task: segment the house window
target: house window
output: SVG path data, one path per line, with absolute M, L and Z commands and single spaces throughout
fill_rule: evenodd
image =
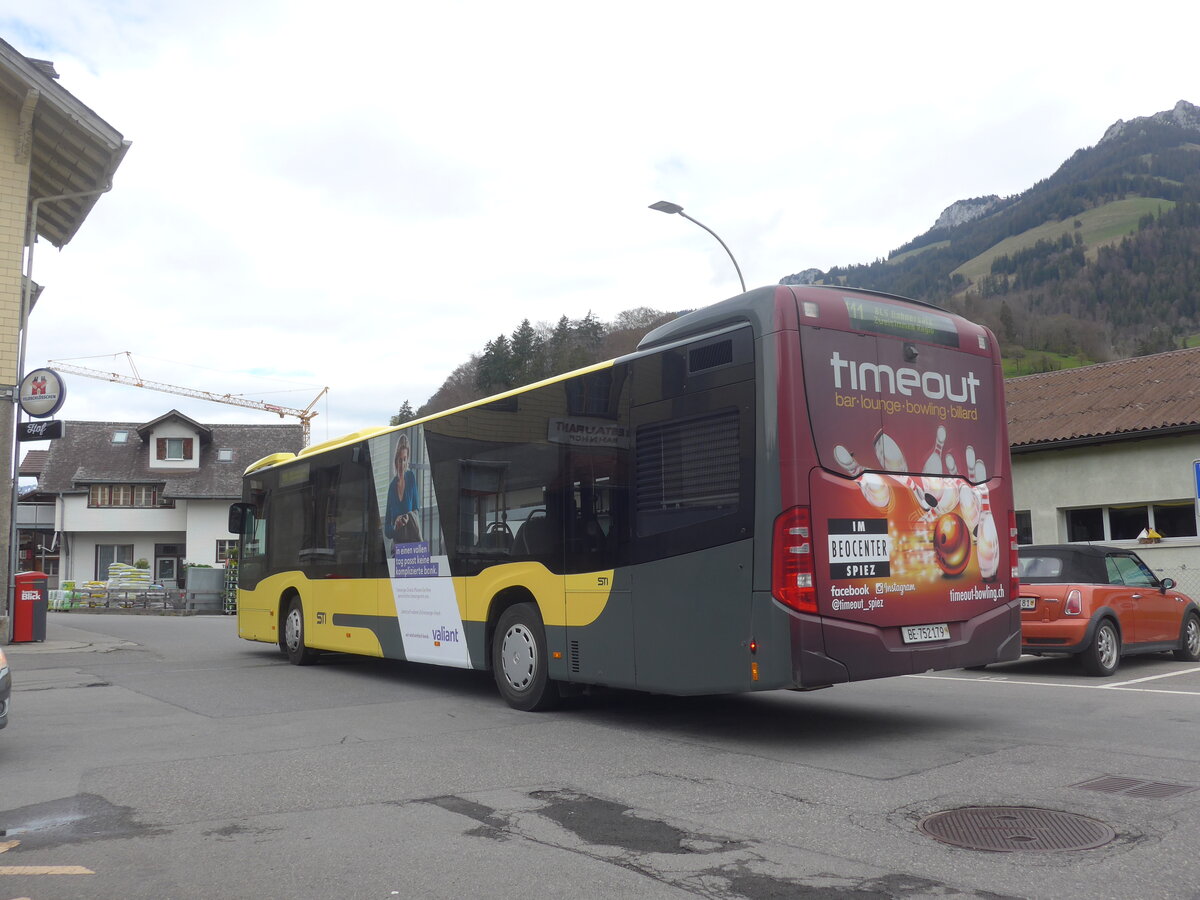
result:
M 1109 540 L 1135 540 L 1150 525 L 1148 508 L 1144 505 L 1131 506 L 1110 507 L 1108 511 L 1109 519 Z
M 128 431 L 124 430 L 118 430 L 113 432 L 112 437 L 112 442 L 115 444 L 120 444 L 127 443 L 128 439 Z
M 1071 542 L 1115 541 L 1135 541 L 1146 531 L 1154 530 L 1163 538 L 1193 538 L 1197 536 L 1196 517 L 1194 501 L 1182 500 L 1143 504 L 1069 509 L 1064 511 L 1067 539 Z
M 1066 518 L 1067 540 L 1071 542 L 1105 541 L 1104 512 L 1101 507 L 1067 510 L 1065 514 Z
M 156 442 L 156 459 L 161 460 L 192 460 L 194 438 L 158 438 Z
M 233 449 L 219 449 L 217 453 L 217 461 L 228 462 L 233 460 Z
M 174 508 L 174 501 L 159 501 L 159 485 L 133 484 L 124 484 L 108 485 L 98 484 L 90 486 L 88 506 L 94 508 L 114 508 L 135 507 L 140 508 Z
M 230 540 L 218 539 L 216 542 L 216 561 L 223 564 L 229 561 L 231 554 L 236 557 L 237 540 Z
M 96 580 L 107 580 L 109 576 L 109 566 L 115 563 L 123 563 L 131 566 L 133 562 L 134 545 L 96 545 Z

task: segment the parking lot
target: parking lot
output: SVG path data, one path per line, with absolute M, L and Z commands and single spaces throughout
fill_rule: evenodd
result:
M 10 647 L 15 688 L 12 721 L 0 738 L 0 897 L 56 898 L 114 896 L 134 898 L 481 896 L 778 898 L 796 896 L 874 898 L 1115 897 L 1195 898 L 1194 847 L 1200 828 L 1200 667 L 1163 656 L 1126 659 L 1113 679 L 1086 677 L 1072 660 L 1028 658 L 978 671 L 950 671 L 841 686 L 816 692 L 680 698 L 611 691 L 584 696 L 555 713 L 527 714 L 506 707 L 487 674 L 333 655 L 310 668 L 290 667 L 272 647 L 237 640 L 229 617 L 174 617 L 52 613 L 47 644 Z M 989 817 L 967 830 L 1008 847 L 983 851 L 948 842 L 934 826 L 961 815 Z M 1053 846 L 1081 824 L 1091 829 L 1080 845 Z

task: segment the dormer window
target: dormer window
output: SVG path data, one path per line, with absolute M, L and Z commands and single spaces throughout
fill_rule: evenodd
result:
M 127 443 L 129 432 L 126 430 L 117 430 L 112 433 L 112 443 L 117 444 L 122 444 Z
M 160 460 L 191 460 L 193 456 L 193 448 L 194 440 L 190 438 L 157 438 L 156 458 Z

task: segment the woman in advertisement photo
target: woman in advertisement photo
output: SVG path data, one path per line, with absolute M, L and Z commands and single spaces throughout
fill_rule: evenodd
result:
M 395 476 L 388 487 L 386 513 L 383 524 L 386 537 L 395 545 L 419 542 L 421 538 L 416 512 L 420 509 L 416 476 L 409 466 L 411 451 L 407 434 L 400 434 L 397 441 L 394 457 Z

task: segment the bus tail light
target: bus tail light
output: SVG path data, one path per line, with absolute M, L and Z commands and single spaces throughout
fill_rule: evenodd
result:
M 1011 569 L 1010 576 L 1013 582 L 1017 581 L 1019 577 L 1018 562 L 1019 542 L 1018 544 L 1018 531 L 1015 510 L 1009 510 L 1009 517 L 1010 541 L 1010 551 Z
M 1077 589 L 1071 589 L 1067 594 L 1064 606 L 1063 613 L 1065 615 L 1077 616 L 1082 614 L 1082 597 L 1081 592 Z
M 812 546 L 810 509 L 806 507 L 793 507 L 780 515 L 775 522 L 773 541 L 772 594 L 775 599 L 797 611 L 817 613 L 816 593 L 814 581 L 815 566 Z

